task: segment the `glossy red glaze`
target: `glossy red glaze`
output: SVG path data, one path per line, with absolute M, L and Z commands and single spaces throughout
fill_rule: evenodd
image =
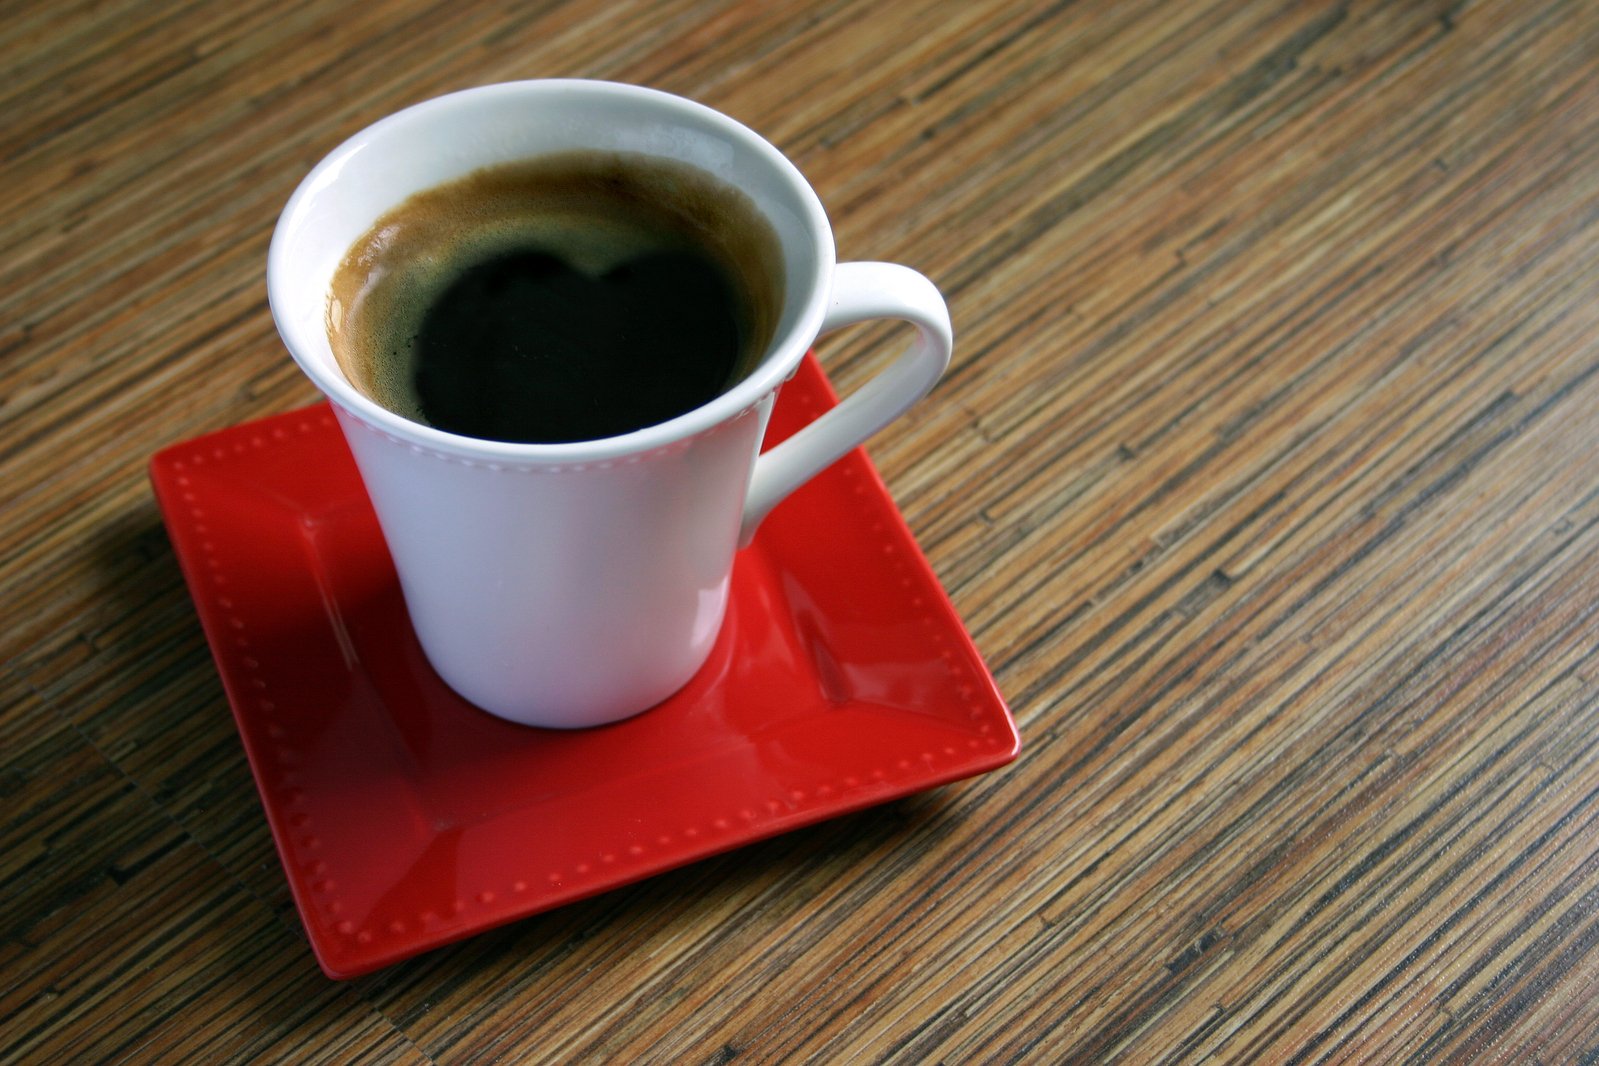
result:
M 685 690 L 639 717 L 591 730 L 564 733 L 514 725 L 481 712 L 454 695 L 430 670 L 412 634 L 389 556 L 342 438 L 325 404 L 223 431 L 164 450 L 150 464 L 156 492 L 232 707 L 291 888 L 320 965 L 332 977 L 351 977 L 488 928 L 778 833 L 999 767 L 1019 753 L 1018 735 L 996 686 L 864 452 L 854 452 L 780 504 L 736 561 L 729 614 L 711 660 Z M 783 439 L 837 400 L 809 356 L 776 404 L 767 442 Z

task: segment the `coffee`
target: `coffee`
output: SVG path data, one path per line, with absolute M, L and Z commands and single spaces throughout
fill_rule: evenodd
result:
M 333 279 L 328 308 L 328 335 L 343 372 L 365 395 L 402 416 L 447 431 L 490 440 L 550 443 L 599 439 L 653 425 L 694 409 L 726 391 L 758 364 L 773 334 L 781 302 L 781 265 L 776 234 L 746 195 L 698 170 L 676 162 L 622 153 L 580 151 L 486 169 L 413 196 L 380 218 L 348 251 Z

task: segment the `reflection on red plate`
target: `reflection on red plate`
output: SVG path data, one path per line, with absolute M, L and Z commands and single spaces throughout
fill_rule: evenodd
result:
M 166 449 L 150 465 L 156 492 L 236 718 L 288 879 L 316 956 L 330 977 L 351 977 L 491 927 L 771 835 L 999 767 L 1017 757 L 1019 737 L 993 681 L 864 453 L 847 456 L 776 509 L 737 559 L 727 620 L 710 662 L 684 691 L 643 715 L 607 727 L 575 732 L 547 731 L 505 723 L 460 700 L 433 674 L 412 634 L 389 557 L 349 454 L 325 404 L 223 431 Z M 836 401 L 819 368 L 809 356 L 779 399 L 767 441 L 784 438 Z

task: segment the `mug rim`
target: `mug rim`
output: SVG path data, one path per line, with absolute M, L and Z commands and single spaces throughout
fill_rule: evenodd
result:
M 754 130 L 711 107 L 677 95 L 639 85 L 591 79 L 534 79 L 491 84 L 455 91 L 405 107 L 366 126 L 326 154 L 300 181 L 277 219 L 269 247 L 267 270 L 268 301 L 278 333 L 296 363 L 329 400 L 368 425 L 411 444 L 464 458 L 505 462 L 585 463 L 648 452 L 691 438 L 732 420 L 757 406 L 792 374 L 822 328 L 835 258 L 832 230 L 818 195 L 788 157 Z M 325 362 L 304 349 L 316 341 L 303 335 L 304 319 L 279 311 L 289 305 L 285 279 L 291 267 L 288 236 L 323 186 L 334 181 L 344 162 L 374 139 L 432 112 L 471 107 L 485 98 L 571 93 L 632 97 L 664 110 L 688 113 L 756 152 L 802 212 L 815 271 L 808 284 L 810 297 L 784 334 L 774 338 L 760 362 L 731 388 L 688 412 L 623 434 L 583 441 L 536 443 L 498 441 L 450 432 L 406 418 L 377 403 L 354 386 L 331 358 Z M 785 291 L 807 288 L 785 279 Z

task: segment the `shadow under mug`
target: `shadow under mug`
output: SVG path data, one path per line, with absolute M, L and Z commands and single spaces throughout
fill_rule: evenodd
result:
M 543 727 L 584 728 L 625 718 L 661 702 L 688 682 L 710 654 L 726 608 L 734 555 L 778 501 L 903 412 L 930 389 L 949 362 L 952 340 L 948 309 L 934 286 L 914 270 L 887 263 L 835 263 L 833 234 L 817 195 L 786 157 L 750 129 L 703 105 L 647 88 L 598 81 L 548 80 L 489 85 L 436 98 L 391 115 L 350 138 L 319 163 L 296 189 L 278 221 L 268 257 L 268 291 L 273 317 L 292 357 L 332 403 L 388 543 L 420 645 L 443 680 L 470 702 L 505 719 Z M 720 397 L 666 422 L 602 440 L 554 444 L 521 444 L 474 439 L 410 421 L 378 405 L 349 383 L 335 360 L 325 326 L 330 282 L 346 251 L 379 217 L 412 195 L 485 167 L 561 152 L 586 149 L 639 154 L 693 165 L 747 194 L 778 234 L 784 273 L 783 302 L 773 340 L 754 370 Z M 757 454 L 776 393 L 820 333 L 877 317 L 908 321 L 917 333 L 907 351 L 835 408 L 774 449 Z

